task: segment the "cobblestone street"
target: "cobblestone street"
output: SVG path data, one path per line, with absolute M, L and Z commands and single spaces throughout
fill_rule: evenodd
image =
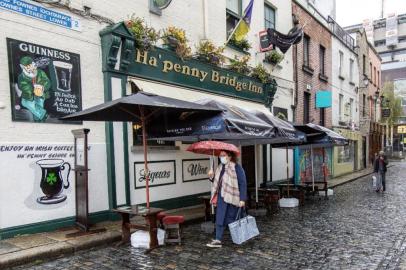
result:
M 77 253 L 73 256 L 39 264 L 19 267 L 14 269 L 181 269 L 345 269 L 406 269 L 406 256 L 404 252 L 406 245 L 406 213 L 405 200 L 406 186 L 404 182 L 406 163 L 399 163 L 388 169 L 386 194 L 378 194 L 372 190 L 370 176 L 336 188 L 335 195 L 328 200 L 318 199 L 308 200 L 305 206 L 297 209 L 283 210 L 271 217 L 257 218 L 261 236 L 241 246 L 232 245 L 228 236 L 225 245 L 222 249 L 211 250 L 205 247 L 211 236 L 200 232 L 199 224 L 184 227 L 183 246 L 167 246 L 157 249 L 147 256 L 141 251 L 127 246 L 118 248 L 111 246 Z

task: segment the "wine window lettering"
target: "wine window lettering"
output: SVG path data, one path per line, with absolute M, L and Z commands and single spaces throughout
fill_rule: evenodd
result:
M 183 183 L 184 182 L 203 180 L 207 180 L 208 178 L 208 173 L 210 166 L 210 164 L 209 159 L 188 159 L 186 160 L 182 160 L 183 179 Z

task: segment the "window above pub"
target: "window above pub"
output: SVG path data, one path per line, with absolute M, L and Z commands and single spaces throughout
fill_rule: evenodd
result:
M 264 23 L 265 29 L 272 28 L 270 29 L 275 29 L 275 9 L 270 6 L 271 5 L 265 4 L 264 7 Z
M 238 22 L 242 16 L 242 0 L 226 0 L 226 25 L 227 37 L 232 33 L 233 29 L 237 26 Z

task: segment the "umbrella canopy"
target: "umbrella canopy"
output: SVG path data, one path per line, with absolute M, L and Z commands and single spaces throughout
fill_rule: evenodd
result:
M 238 156 L 240 153 L 239 149 L 235 146 L 235 145 L 219 141 L 200 141 L 202 142 L 197 142 L 191 145 L 187 148 L 187 151 L 200 154 L 212 155 L 219 156 L 221 151 L 228 151 L 233 152 Z
M 61 120 L 84 121 L 108 121 L 129 122 L 133 122 L 137 124 L 141 124 L 141 117 L 144 116 L 146 121 L 150 122 L 155 119 L 157 121 L 166 121 L 169 119 L 175 119 L 184 118 L 194 114 L 198 115 L 204 119 L 208 116 L 214 116 L 222 111 L 191 102 L 175 99 L 141 91 L 137 93 L 125 96 L 121 98 L 106 102 L 67 116 L 61 118 Z
M 146 178 L 146 197 L 147 207 L 149 207 L 149 174 L 147 158 L 147 135 L 146 126 L 155 120 L 157 124 L 173 119 L 185 119 L 192 115 L 201 117 L 203 119 L 213 117 L 222 111 L 194 103 L 175 99 L 144 92 L 137 92 L 137 93 L 98 105 L 76 113 L 61 118 L 61 120 L 84 121 L 119 121 L 123 122 L 127 121 L 139 124 L 142 128 L 142 135 L 144 151 L 144 166 Z M 221 131 L 222 126 L 216 126 L 212 129 Z
M 150 135 L 150 139 L 157 139 L 167 141 L 175 141 L 194 142 L 206 140 L 217 140 L 231 142 L 240 145 L 246 145 L 263 144 L 276 139 L 275 128 L 272 124 L 261 119 L 252 113 L 237 106 L 226 104 L 210 99 L 206 99 L 195 102 L 207 108 L 219 109 L 223 112 L 210 119 L 206 119 L 203 121 L 196 117 L 191 117 L 187 120 L 182 122 L 178 121 L 173 121 L 159 125 L 154 125 L 153 129 L 149 130 Z
M 323 126 L 318 125 L 311 123 L 309 123 L 305 125 L 295 125 L 295 128 L 305 133 L 307 138 L 307 144 L 311 144 L 324 146 L 343 145 L 348 145 L 348 139 L 337 133 Z
M 257 117 L 266 122 L 274 126 L 275 128 L 275 140 L 268 142 L 274 147 L 280 147 L 293 146 L 300 145 L 306 142 L 306 137 L 304 132 L 297 130 L 293 124 L 289 122 L 274 116 L 272 113 L 255 110 L 253 112 Z

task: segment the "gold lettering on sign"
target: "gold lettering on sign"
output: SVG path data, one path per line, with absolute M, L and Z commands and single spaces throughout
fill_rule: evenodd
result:
M 162 71 L 166 73 L 169 71 L 173 70 L 173 63 L 170 61 L 166 60 L 164 61 L 163 62 L 163 69 Z
M 136 62 L 141 63 L 143 64 L 157 67 L 158 63 L 157 62 L 157 58 L 152 56 L 150 57 L 148 57 L 148 51 L 141 51 L 137 49 L 136 60 Z
M 243 90 L 259 94 L 263 94 L 263 88 L 259 85 L 249 80 L 244 79 L 239 81 L 237 76 L 233 76 L 227 73 L 223 75 L 221 72 L 214 70 L 210 70 L 211 74 L 210 77 L 208 71 L 201 70 L 195 67 L 191 67 L 187 65 L 183 65 L 180 63 L 175 63 L 169 60 L 162 60 L 162 72 L 167 73 L 174 72 L 182 74 L 186 76 L 191 76 L 197 78 L 200 82 L 204 82 L 208 77 L 212 82 L 220 84 L 233 87 L 238 92 Z M 158 58 L 153 56 L 152 57 L 148 51 L 141 51 L 137 49 L 136 53 L 135 62 L 141 64 L 156 67 L 158 66 Z M 161 59 L 160 55 L 159 59 Z

